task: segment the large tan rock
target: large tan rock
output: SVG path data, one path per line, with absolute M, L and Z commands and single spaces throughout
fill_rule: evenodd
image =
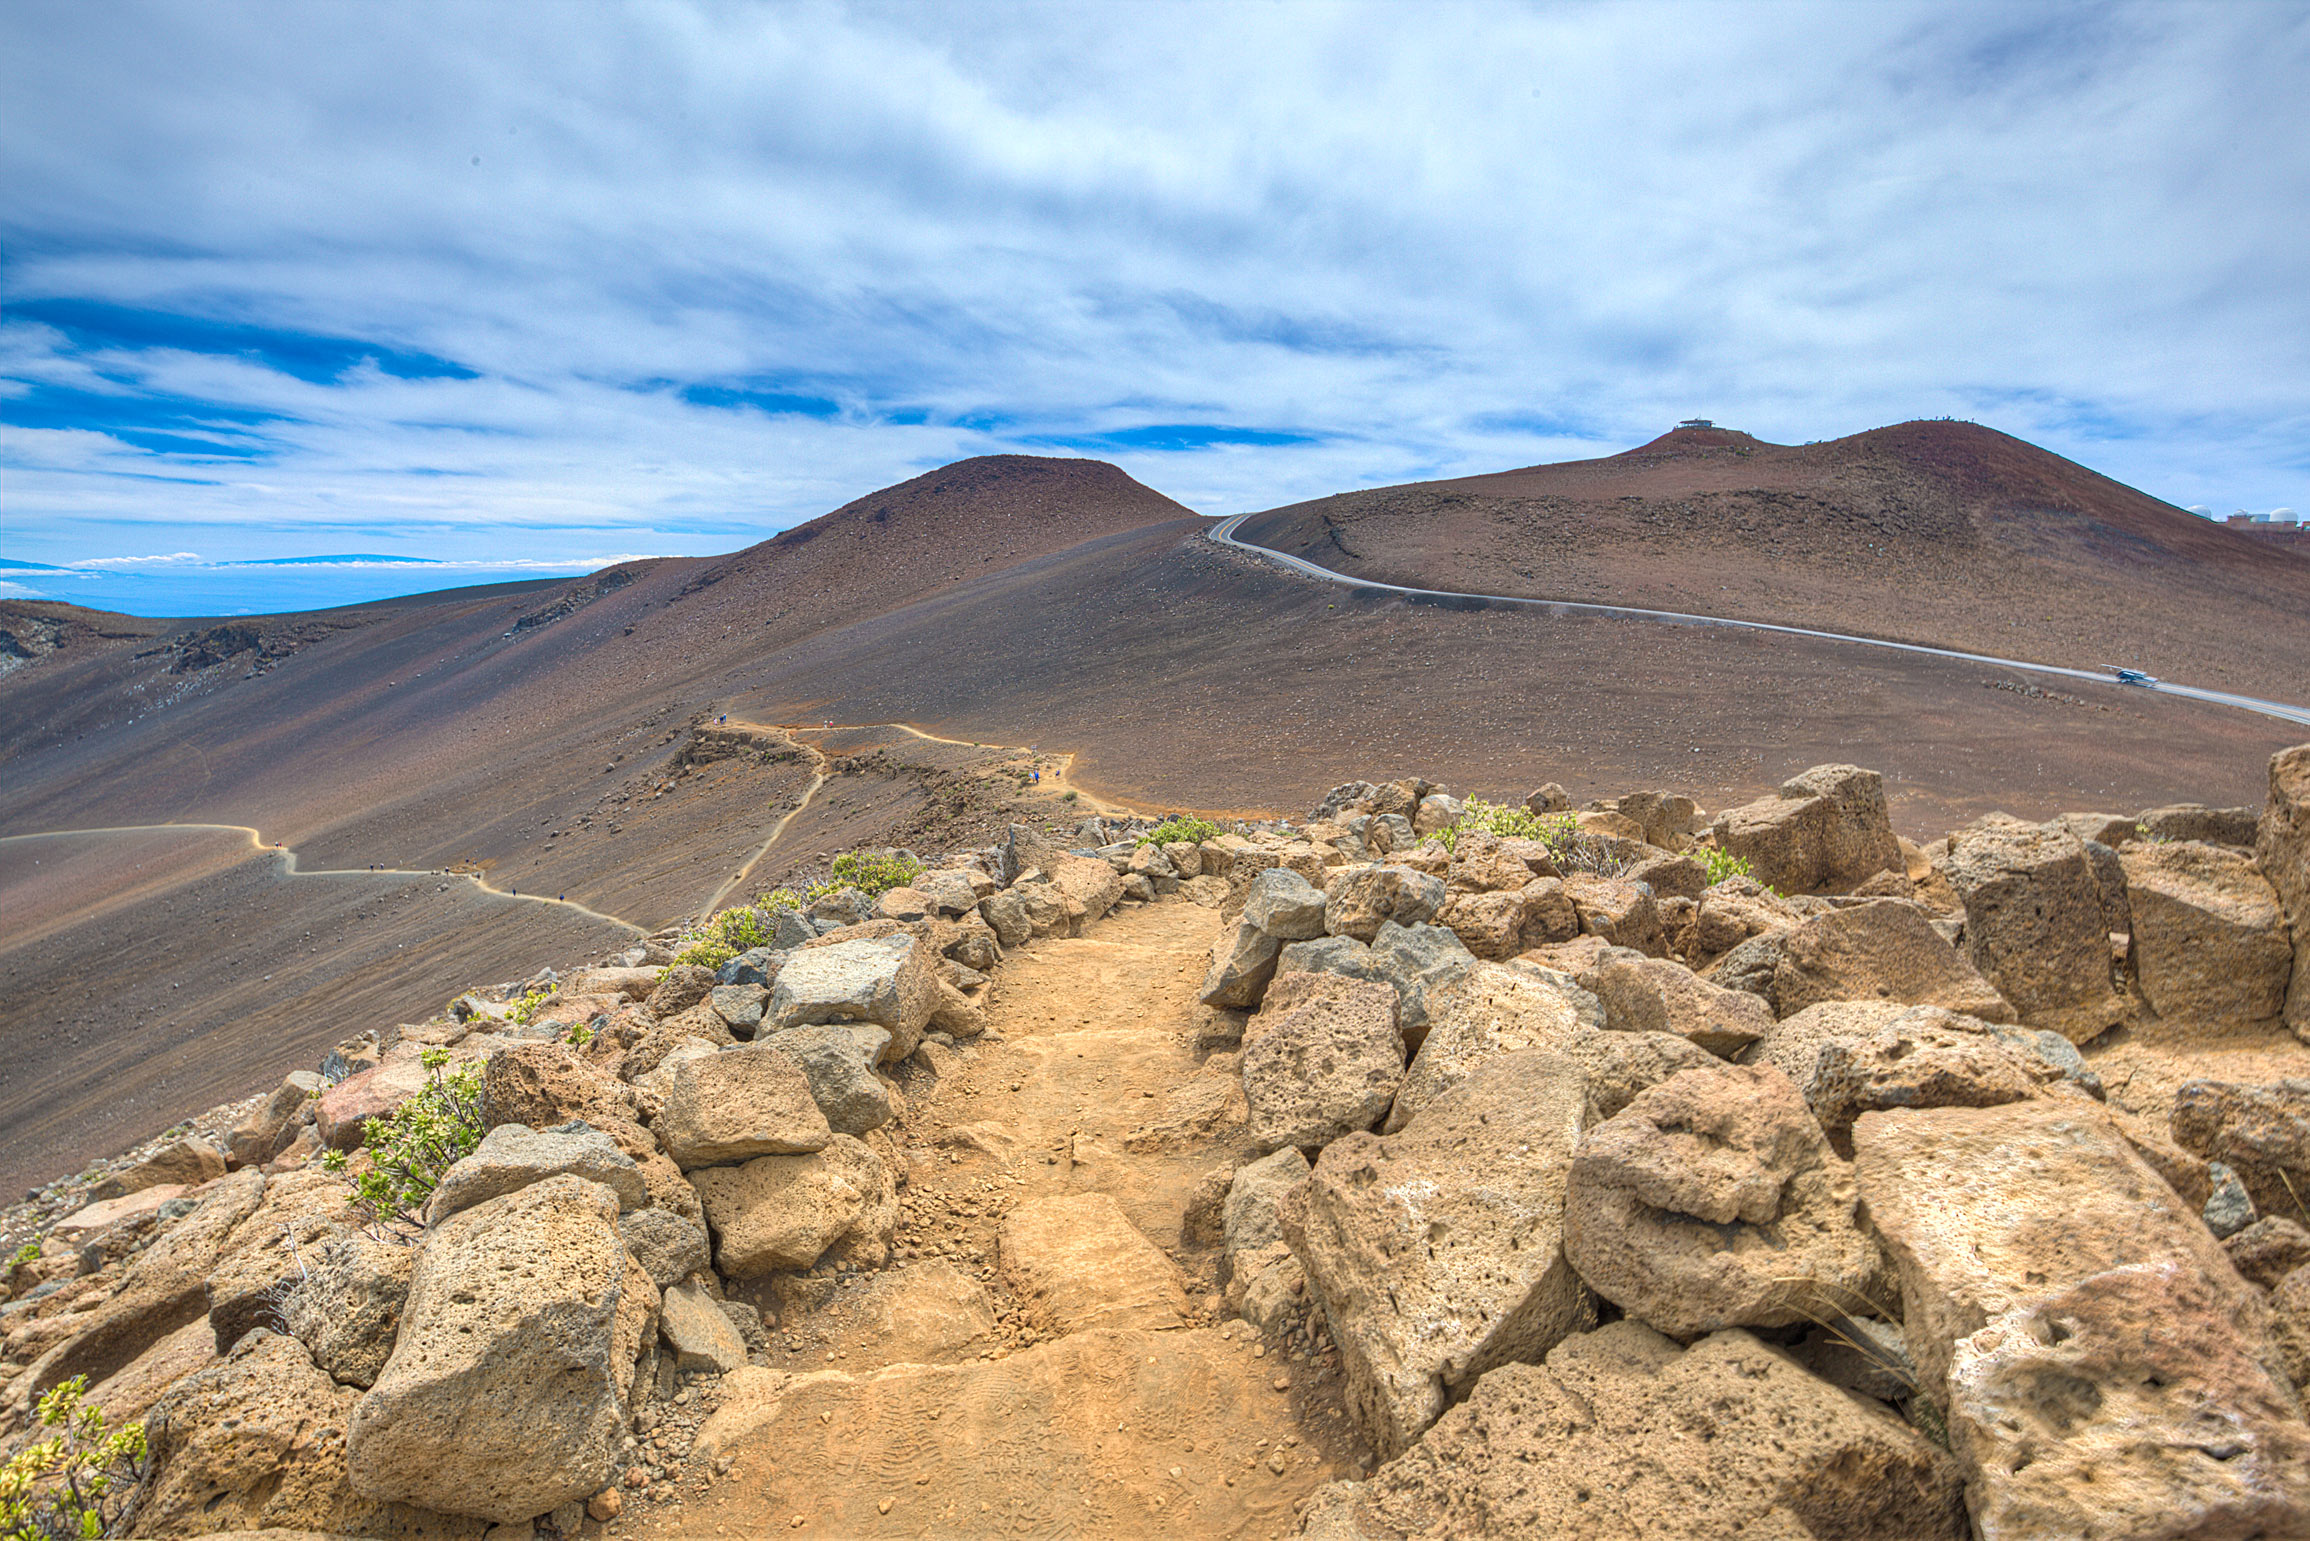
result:
M 1641 1321 L 1681 1339 L 1735 1326 L 1779 1327 L 1854 1310 L 1880 1292 L 1877 1250 L 1855 1224 L 1856 1189 L 1851 1168 L 1835 1156 L 1793 1085 L 1775 1068 L 1722 1066 L 1683 1072 L 1638 1095 L 1624 1110 L 1584 1134 L 1571 1169 L 1564 1233 L 1565 1254 L 1588 1286 Z
M 1055 1336 L 1100 1328 L 1160 1330 L 1185 1326 L 1187 1308 L 1183 1279 L 1176 1265 L 1128 1220 L 1113 1196 L 1088 1192 L 1041 1199 L 1020 1205 L 1003 1220 L 999 1246 L 1002 1275 L 1037 1330 Z
M 293 1071 L 258 1107 L 236 1124 L 227 1137 L 228 1152 L 236 1164 L 243 1166 L 261 1165 L 286 1146 L 310 1102 L 326 1087 L 321 1077 L 312 1071 Z
M 1880 774 L 1845 764 L 1815 767 L 1783 784 L 1777 796 L 1723 812 L 1711 828 L 1718 847 L 1748 861 L 1757 882 L 1791 894 L 1848 890 L 1883 871 L 1904 872 L 1905 866 L 1889 822 Z
M 2304 1265 L 2281 1277 L 2271 1290 L 2271 1304 L 2274 1323 L 2273 1335 L 2282 1368 L 2300 1393 L 2310 1397 L 2310 1265 Z
M 628 1257 L 617 1232 L 618 1197 L 605 1187 L 563 1174 L 453 1215 L 429 1234 L 416 1264 L 396 1346 L 374 1386 L 353 1408 L 347 1446 L 353 1488 L 367 1497 L 515 1524 L 600 1491 L 609 1483 L 619 1457 L 640 1323 L 656 1308 L 656 1289 Z
M 1721 1057 L 1731 1058 L 1762 1037 L 1775 1021 L 1768 1004 L 1754 994 L 1722 988 L 1702 979 L 1680 963 L 1664 959 L 1608 960 L 1583 981 L 1604 1005 L 1609 1026 L 1618 1031 L 1674 1033 Z
M 2265 1360 L 2269 1349 L 2238 1332 L 2229 1312 L 2234 1291 L 2181 1261 L 2167 1258 L 2098 1272 L 2003 1315 L 1955 1345 L 1949 1383 L 1951 1445 L 1971 1472 L 1977 1533 L 1986 1541 L 2058 1535 L 2271 1536 L 2310 1534 L 2310 1436 L 2293 1389 Z
M 1382 1132 L 1394 1134 L 1446 1089 L 1457 1084 L 1482 1063 L 1507 1053 L 1540 1048 L 1568 1054 L 1572 1039 L 1584 1024 L 1593 1025 L 1600 1012 L 1583 992 L 1561 974 L 1529 966 L 1480 962 L 1430 995 L 1428 1029 L 1397 1091 Z
M 2171 1133 L 2182 1147 L 2209 1160 L 2223 1162 L 2237 1172 L 2261 1212 L 2310 1219 L 2310 1078 L 2291 1078 L 2260 1085 L 2200 1079 L 2185 1082 L 2177 1091 L 2170 1118 Z
M 2293 965 L 2293 948 L 2276 892 L 2247 854 L 2221 846 L 2196 842 L 2156 844 L 2136 842 L 2121 851 L 2133 919 L 2132 961 L 2142 994 L 2160 1016 L 2191 1024 L 2242 1025 L 2277 1022 L 2284 1013 Z
M 1938 933 L 1915 905 L 1895 900 L 1880 900 L 1815 915 L 1783 934 L 1771 992 L 1778 1015 L 1785 1017 L 1824 1001 L 1879 1000 L 1935 1005 L 1990 1021 L 2011 1022 L 2014 1008 Z
M 145 1158 L 103 1180 L 88 1191 L 92 1200 L 113 1200 L 147 1188 L 167 1185 L 182 1189 L 199 1186 L 226 1174 L 226 1154 L 205 1139 L 187 1138 L 171 1142 Z
M 2286 915 L 2294 945 L 2294 959 L 2284 1019 L 2295 1035 L 2310 1043 L 2310 743 L 2286 749 L 2273 756 L 2269 768 L 2269 799 L 2258 824 L 2255 851 L 2261 875 L 2271 884 Z
M 1866 1211 L 1900 1277 L 1906 1342 L 1926 1389 L 1944 1388 L 1956 1451 L 1967 1466 L 1970 1501 L 1985 1538 L 2044 1535 L 2273 1535 L 2310 1527 L 2310 1447 L 2290 1390 L 2276 1384 L 2267 1309 L 2201 1222 L 2092 1104 L 2046 1098 L 1987 1108 L 1865 1113 L 1853 1126 L 1857 1170 Z
M 580 1118 L 600 1128 L 608 1118 L 631 1120 L 636 1116 L 633 1089 L 599 1070 L 569 1045 L 557 1042 L 520 1043 L 489 1057 L 483 1076 L 483 1119 L 491 1128 L 512 1123 L 547 1129 Z
M 257 1170 L 242 1170 L 205 1187 L 191 1212 L 163 1227 L 124 1264 L 118 1287 L 98 1305 L 76 1313 L 68 1335 L 43 1351 L 7 1385 L 7 1402 L 0 1406 L 0 1428 L 29 1417 L 38 1397 L 70 1377 L 85 1375 L 93 1385 L 111 1377 L 167 1337 L 207 1314 L 209 1281 L 235 1232 L 259 1206 L 269 1180 Z
M 667 1093 L 653 1130 L 667 1153 L 684 1170 L 747 1161 L 760 1156 L 805 1154 L 825 1148 L 834 1135 L 803 1068 L 771 1041 L 683 1059 L 671 1065 Z
M 1952 836 L 1942 871 L 1965 905 L 1965 945 L 1972 965 L 2013 1005 L 2023 1022 L 2058 1031 L 2073 1042 L 2086 1042 L 2123 1019 L 2126 1004 L 2112 986 L 2109 918 L 2088 846 L 2062 824 L 2031 825 L 1996 814 Z
M 157 1536 L 264 1530 L 374 1535 L 419 1526 L 436 1534 L 478 1536 L 482 1527 L 419 1515 L 359 1494 L 348 1481 L 345 1430 L 358 1393 L 338 1385 L 313 1365 L 299 1341 L 266 1329 L 248 1334 L 222 1362 L 194 1374 L 161 1397 L 145 1415 L 151 1474 L 137 1495 L 131 1534 Z
M 477 1147 L 445 1172 L 426 1206 L 427 1224 L 436 1224 L 451 1214 L 558 1174 L 568 1173 L 608 1187 L 618 1194 L 622 1209 L 634 1209 L 648 1203 L 647 1187 L 637 1165 L 606 1133 L 575 1121 L 543 1131 L 518 1124 L 501 1125 L 489 1131 Z
M 1945 1107 L 1988 1107 L 2032 1098 L 2057 1077 L 2048 1064 L 2006 1045 L 1977 1020 L 1929 1007 L 1909 1008 L 1868 1038 L 1835 1038 L 1821 1045 L 1802 1090 L 1807 1104 L 1834 1148 L 1849 1156 L 1851 1125 L 1869 1111 Z
M 1045 869 L 1054 885 L 1082 907 L 1082 913 L 1093 920 L 1103 916 L 1123 897 L 1124 879 L 1106 861 L 1066 854 L 1059 854 L 1052 857 Z
M 1537 1357 L 1593 1320 L 1593 1305 L 1561 1252 L 1565 1180 L 1588 1104 L 1582 1072 L 1571 1060 L 1534 1050 L 1488 1060 L 1391 1136 L 1350 1135 L 1325 1148 L 1307 1182 L 1286 1194 L 1277 1208 L 1284 1236 L 1319 1299 L 1341 1355 L 1349 1407 L 1365 1437 L 1386 1456 L 1400 1453 L 1432 1423 L 1451 1399 L 1499 1364 Z
M 1241 1074 L 1251 1139 L 1265 1152 L 1288 1146 L 1317 1148 L 1349 1132 L 1371 1128 L 1386 1114 L 1404 1076 L 1404 1044 L 1397 1023 L 1397 997 L 1392 985 L 1370 981 L 1342 981 L 1346 986 L 1305 1002 L 1264 1028 L 1242 1053 Z
M 869 1251 L 878 1232 L 886 1249 L 895 1203 L 893 1178 L 875 1152 L 855 1137 L 835 1134 L 823 1150 L 805 1155 L 761 1157 L 737 1166 L 706 1168 L 690 1173 L 716 1244 L 716 1269 L 729 1279 L 755 1277 L 775 1271 L 807 1269 L 855 1232 Z
M 306 1253 L 303 1276 L 281 1304 L 281 1318 L 290 1333 L 304 1343 L 315 1364 L 340 1384 L 365 1389 L 372 1387 L 392 1352 L 415 1263 L 413 1248 L 356 1229 L 330 1237 Z
M 1300 1533 L 1318 1541 L 1400 1541 L 1404 1538 L 1577 1537 L 1582 1541 L 1768 1541 L 1969 1541 L 1962 1489 L 1953 1462 L 1885 1410 L 1833 1387 L 1744 1331 L 1718 1332 L 1686 1350 L 1638 1322 L 1624 1321 L 1564 1340 L 1541 1365 L 1508 1365 L 1485 1376 L 1465 1403 L 1447 1412 L 1420 1443 L 1362 1483 L 1333 1485 L 1317 1493 Z

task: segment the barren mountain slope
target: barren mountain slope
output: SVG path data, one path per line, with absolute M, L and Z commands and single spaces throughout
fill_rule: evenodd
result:
M 1972 424 L 1916 421 L 1809 446 L 1775 446 L 1732 431 L 1679 429 L 1621 456 L 1357 492 L 1272 510 L 1245 522 L 1243 537 L 1352 574 L 1418 586 L 1618 603 L 1810 626 L 2083 667 L 2119 662 L 2199 685 L 2292 701 L 2310 674 L 2310 560 L 2245 538 L 2024 442 Z

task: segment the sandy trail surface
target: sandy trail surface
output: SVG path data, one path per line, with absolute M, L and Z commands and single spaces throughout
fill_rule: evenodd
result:
M 1205 1115 L 1232 1063 L 1199 1064 L 1195 991 L 1207 963 L 1217 913 L 1178 901 L 1120 913 L 1079 939 L 1045 939 L 1005 960 L 986 1040 L 939 1059 L 940 1075 L 913 1083 L 902 1135 L 907 1163 L 898 1263 L 890 1270 L 789 1287 L 774 1334 L 773 1368 L 734 1374 L 700 1447 L 728 1457 L 730 1472 L 622 1530 L 646 1536 L 801 1534 L 850 1537 L 1277 1536 L 1293 1530 L 1297 1502 L 1359 1458 L 1340 1403 L 1337 1367 L 1263 1343 L 1249 1323 L 1220 1320 L 1215 1255 L 1181 1244 L 1181 1216 L 1200 1177 L 1246 1158 L 1239 1126 Z M 1010 1286 L 997 1237 L 1019 1207 L 1085 1193 L 1106 1194 L 1185 1274 L 1187 1310 L 1177 1326 L 1039 1331 Z M 1086 1278 L 1084 1288 L 1129 1297 L 1133 1279 Z

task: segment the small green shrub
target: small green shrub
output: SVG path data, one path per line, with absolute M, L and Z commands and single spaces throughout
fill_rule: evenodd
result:
M 554 993 L 551 988 L 540 987 L 527 992 L 510 1007 L 506 1020 L 516 1025 L 527 1025 L 533 1021 L 537 1012 Z
M 763 914 L 753 906 L 743 906 L 722 911 L 714 918 L 713 925 L 717 938 L 740 952 L 770 945 L 772 938 L 768 924 Z
M 1568 814 L 1538 816 L 1519 806 L 1493 803 L 1470 797 L 1456 820 L 1438 834 L 1448 851 L 1456 851 L 1457 838 L 1464 832 L 1478 831 L 1504 838 L 1537 839 L 1547 841 L 1553 851 L 1577 833 L 1577 825 Z
M 1692 853 L 1700 860 L 1706 871 L 1707 884 L 1711 886 L 1734 877 L 1753 878 L 1752 866 L 1748 859 L 1713 847 L 1699 847 Z
M 1178 842 L 1199 843 L 1217 838 L 1224 832 L 1219 825 L 1207 819 L 1184 815 L 1174 815 L 1164 820 L 1137 841 L 1138 845 L 1156 844 L 1161 845 Z
M 592 1028 L 586 1023 L 572 1023 L 565 1033 L 565 1041 L 575 1047 L 586 1047 L 593 1041 L 594 1035 Z
M 718 969 L 736 957 L 740 949 L 717 937 L 705 937 L 694 942 L 676 955 L 676 963 Z
M 19 1268 L 41 1256 L 42 1244 L 38 1241 L 30 1241 L 18 1248 L 8 1259 L 4 1268 L 0 1268 L 0 1290 L 4 1290 Z
M 145 1430 L 141 1421 L 108 1433 L 102 1410 L 84 1404 L 87 1377 L 77 1375 L 58 1384 L 38 1400 L 38 1424 L 61 1432 L 21 1449 L 0 1468 L 0 1537 L 7 1541 L 64 1541 L 68 1538 L 98 1538 L 116 1533 L 124 1503 L 141 1479 L 147 1451 Z
M 835 857 L 830 867 L 835 885 L 856 887 L 870 898 L 876 898 L 891 889 L 909 884 L 925 870 L 923 863 L 905 856 L 852 851 Z
M 354 1206 L 382 1225 L 396 1222 L 421 1228 L 423 1208 L 447 1169 L 478 1146 L 485 1131 L 481 1114 L 482 1064 L 474 1060 L 451 1066 L 447 1048 L 429 1047 L 422 1051 L 421 1062 L 430 1075 L 418 1092 L 388 1112 L 369 1121 L 363 1137 L 370 1165 L 349 1177 Z M 343 1151 L 332 1151 L 323 1156 L 326 1169 L 341 1174 L 349 1172 L 349 1159 Z

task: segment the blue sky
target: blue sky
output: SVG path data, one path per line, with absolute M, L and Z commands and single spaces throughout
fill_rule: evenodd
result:
M 2022 435 L 2187 507 L 2310 508 L 2310 5 L 979 5 L 11 3 L 0 16 L 0 556 L 124 573 L 336 552 L 450 563 L 444 570 L 339 567 L 403 589 L 586 567 L 629 554 L 725 551 L 946 460 L 1001 450 L 1099 455 L 1204 512 L 1225 513 L 1366 485 L 1619 451 L 1694 413 L 1788 442 L 1921 416 L 1966 416 Z

